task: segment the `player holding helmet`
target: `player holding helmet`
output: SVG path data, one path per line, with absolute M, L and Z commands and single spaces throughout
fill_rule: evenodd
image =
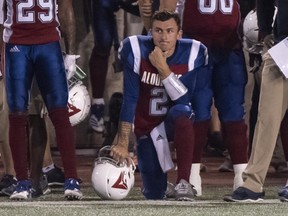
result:
M 126 198 L 133 187 L 135 182 L 134 172 L 136 167 L 134 163 L 126 164 L 125 162 L 121 162 L 113 160 L 110 156 L 111 146 L 104 146 L 99 150 L 99 154 L 94 163 L 93 171 L 91 177 L 92 186 L 97 194 L 99 196 L 103 199 L 116 200 L 120 200 Z
M 175 190 L 177 200 L 194 200 L 195 192 L 189 183 L 190 169 L 194 152 L 193 108 L 194 104 L 190 105 L 191 98 L 195 92 L 201 92 L 206 90 L 206 94 L 211 93 L 209 76 L 201 76 L 206 73 L 207 55 L 206 47 L 197 40 L 181 39 L 180 20 L 178 15 L 171 12 L 164 11 L 153 14 L 151 36 L 133 36 L 124 40 L 120 49 L 120 54 L 124 67 L 124 84 L 123 101 L 121 110 L 117 144 L 112 147 L 112 155 L 115 160 L 129 160 L 128 147 L 130 131 L 134 122 L 134 130 L 137 140 L 137 151 L 138 166 L 143 182 L 143 193 L 146 199 L 163 199 L 167 186 L 167 171 L 173 168 L 174 164 L 171 159 L 168 142 L 173 140 L 178 157 L 177 166 L 178 175 Z

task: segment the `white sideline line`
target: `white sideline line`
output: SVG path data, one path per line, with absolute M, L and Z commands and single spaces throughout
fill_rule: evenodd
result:
M 154 206 L 203 206 L 208 205 L 206 206 L 217 205 L 231 205 L 231 204 L 235 205 L 240 204 L 240 205 L 247 204 L 275 204 L 282 203 L 277 199 L 265 199 L 267 200 L 260 201 L 256 203 L 236 203 L 221 201 L 210 200 L 196 201 L 154 201 L 147 200 L 129 201 L 125 200 L 119 201 L 108 201 L 110 200 L 104 201 L 67 201 L 23 201 L 11 202 L 13 201 L 5 202 L 0 202 L 0 207 L 19 207 L 23 206 L 40 207 L 46 208 L 44 207 L 58 206 L 72 208 L 70 207 L 79 208 L 84 208 L 91 205 L 95 206 L 96 205 L 121 205 L 122 207 L 126 205 L 129 206 L 131 205 Z

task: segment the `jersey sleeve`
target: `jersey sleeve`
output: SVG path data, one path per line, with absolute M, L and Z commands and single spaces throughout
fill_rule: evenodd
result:
M 133 52 L 131 44 L 130 38 L 126 38 L 121 44 L 119 50 L 119 57 L 123 65 L 123 101 L 121 109 L 120 117 L 120 121 L 123 121 L 133 123 L 135 113 L 136 105 L 138 100 L 139 94 L 139 86 L 140 82 L 138 73 L 137 72 L 136 60 L 138 59 Z
M 197 85 L 197 76 L 201 76 L 201 71 L 206 71 L 208 66 L 208 54 L 206 46 L 199 42 L 200 41 L 193 40 L 193 41 L 190 52 L 189 58 L 188 69 L 189 71 L 179 78 L 181 82 L 185 85 L 188 90 L 187 93 L 175 101 L 173 102 L 178 103 L 186 104 L 190 103 L 194 93 L 196 85 Z M 210 80 L 208 76 L 206 80 L 205 78 L 207 85 Z

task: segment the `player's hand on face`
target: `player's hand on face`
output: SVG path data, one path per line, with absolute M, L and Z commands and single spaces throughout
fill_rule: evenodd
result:
M 164 52 L 158 47 L 156 45 L 154 49 L 149 55 L 149 59 L 152 65 L 157 69 L 161 77 L 164 78 L 168 75 L 170 75 L 166 73 L 170 73 L 170 71 L 169 67 L 166 62 L 167 57 L 168 55 L 168 51 Z
M 154 49 L 149 55 L 149 59 L 152 65 L 157 68 L 157 69 L 166 67 L 167 65 L 166 61 L 167 57 L 168 51 L 164 52 L 158 47 L 156 45 Z
M 128 164 L 128 167 L 131 163 L 131 159 L 132 160 L 130 156 L 129 155 L 128 149 L 125 145 L 125 147 L 118 143 L 118 144 L 112 146 L 111 149 L 110 155 L 113 159 L 122 163 L 123 163 L 123 162 Z

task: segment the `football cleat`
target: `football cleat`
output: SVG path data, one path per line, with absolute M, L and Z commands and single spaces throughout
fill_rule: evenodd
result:
M 279 198 L 281 202 L 288 202 L 288 186 L 283 187 L 278 193 L 279 197 Z
M 20 180 L 22 181 L 18 181 L 17 185 L 14 192 L 10 195 L 10 199 L 13 200 L 26 200 L 31 198 L 31 181 L 29 180 Z
M 17 180 L 16 179 L 13 175 L 6 174 L 1 178 L 0 183 L 0 192 L 3 189 L 8 187 L 14 184 L 16 185 L 17 184 Z
M 193 201 L 195 197 L 196 191 L 194 190 L 192 185 L 185 180 L 183 179 L 182 178 L 176 186 L 175 189 L 175 199 L 178 201 Z
M 15 191 L 17 185 L 17 181 L 16 184 L 13 184 L 8 187 L 4 188 L 1 190 L 1 194 L 5 195 L 10 197 L 13 192 Z
M 51 189 L 49 187 L 47 177 L 44 173 L 44 176 L 43 174 L 40 180 L 40 184 L 39 182 L 40 188 L 41 190 L 43 195 L 47 195 L 47 194 L 51 193 Z
M 75 179 L 71 178 L 67 179 L 66 178 L 64 185 L 64 197 L 68 200 L 70 201 L 75 200 L 81 200 L 83 197 L 83 195 L 81 191 L 80 190 L 80 186 L 79 182 Z
M 168 198 L 175 198 L 175 185 L 172 183 L 168 181 L 167 183 L 167 187 L 165 193 L 165 197 Z

